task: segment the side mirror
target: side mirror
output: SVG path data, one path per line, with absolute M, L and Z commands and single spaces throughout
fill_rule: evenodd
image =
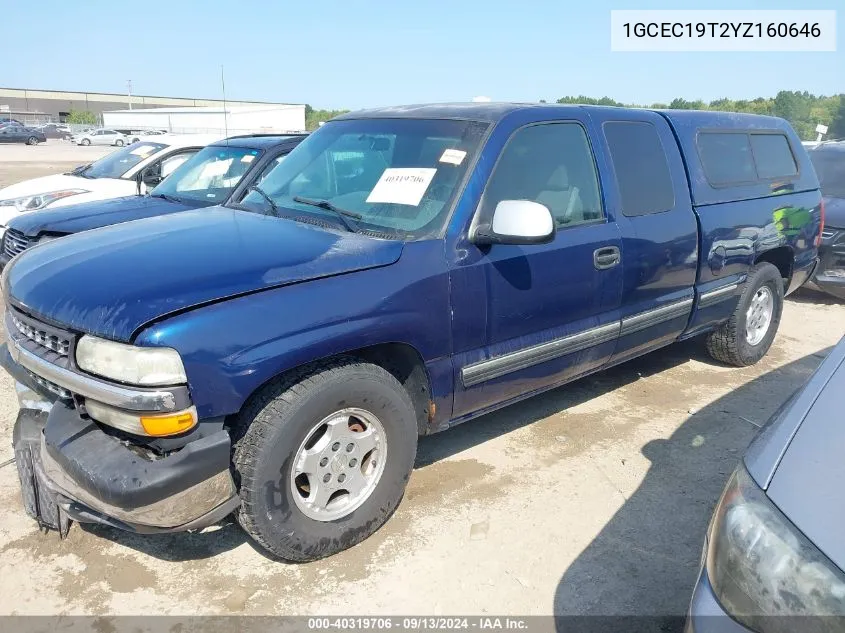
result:
M 142 181 L 146 186 L 149 189 L 156 187 L 163 179 L 159 171 L 150 171 L 144 170 L 142 173 Z
M 555 231 L 554 222 L 551 212 L 545 205 L 531 201 L 523 200 L 504 200 L 499 202 L 493 213 L 492 223 L 479 224 L 470 240 L 477 245 L 496 244 L 541 244 L 551 242 L 554 238 Z

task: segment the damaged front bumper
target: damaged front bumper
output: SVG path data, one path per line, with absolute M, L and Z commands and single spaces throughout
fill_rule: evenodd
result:
M 225 430 L 190 443 L 179 451 L 154 460 L 117 438 L 106 434 L 92 421 L 84 419 L 72 408 L 56 401 L 49 412 L 21 409 L 12 435 L 25 510 L 43 526 L 67 532 L 66 518 L 84 522 L 94 522 L 140 533 L 169 532 L 199 529 L 220 521 L 237 507 L 238 499 L 229 470 L 230 440 Z
M 199 436 L 178 449 L 162 454 L 106 431 L 88 417 L 81 415 L 73 403 L 57 398 L 11 358 L 5 346 L 0 348 L 0 363 L 18 382 L 17 389 L 21 408 L 14 428 L 13 441 L 25 510 L 43 526 L 67 533 L 69 519 L 103 524 L 138 533 L 172 532 L 200 529 L 222 520 L 240 504 L 230 470 L 231 441 L 227 431 L 222 429 Z

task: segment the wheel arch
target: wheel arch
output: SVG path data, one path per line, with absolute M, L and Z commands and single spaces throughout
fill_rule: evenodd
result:
M 267 385 L 286 377 L 293 381 L 297 381 L 334 359 L 345 357 L 356 358 L 380 367 L 387 371 L 401 384 L 408 394 L 413 404 L 416 417 L 418 434 L 423 435 L 428 433 L 431 420 L 434 414 L 431 380 L 422 356 L 416 348 L 409 344 L 401 342 L 388 342 L 370 345 L 356 349 L 345 351 L 314 359 L 296 366 L 285 369 L 268 378 L 254 389 L 247 397 L 242 408 L 259 395 Z
M 794 254 L 792 248 L 787 245 L 782 245 L 762 252 L 756 255 L 754 262 L 755 265 L 764 262 L 774 265 L 779 271 L 784 281 L 784 292 L 788 287 L 792 277 L 794 261 Z

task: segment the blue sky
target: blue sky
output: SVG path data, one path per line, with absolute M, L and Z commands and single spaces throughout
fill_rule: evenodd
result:
M 720 5 L 735 9 L 838 9 L 839 51 L 828 53 L 611 53 L 609 33 L 610 9 L 719 8 L 720 4 L 690 1 L 614 0 L 524 0 L 515 3 L 498 0 L 426 0 L 422 2 L 325 0 L 306 2 L 227 0 L 69 3 L 41 0 L 38 13 L 44 20 L 44 29 L 6 28 L 0 44 L 0 86 L 9 87 L 124 92 L 129 78 L 136 94 L 216 98 L 220 96 L 220 65 L 224 65 L 228 98 L 308 103 L 318 108 L 354 108 L 413 102 L 466 101 L 479 94 L 503 101 L 554 100 L 563 95 L 609 96 L 625 102 L 649 103 L 679 96 L 687 99 L 744 98 L 774 95 L 779 89 L 806 90 L 818 94 L 845 93 L 845 7 L 840 0 L 817 0 L 807 7 L 799 0 L 734 0 Z

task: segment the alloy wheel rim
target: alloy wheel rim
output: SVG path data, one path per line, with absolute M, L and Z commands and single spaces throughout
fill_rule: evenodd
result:
M 771 323 L 774 310 L 774 300 L 772 290 L 767 286 L 763 286 L 756 291 L 746 312 L 746 340 L 751 345 L 757 345 L 764 339 L 769 329 Z
M 320 521 L 333 521 L 347 516 L 363 504 L 370 497 L 380 481 L 386 463 L 387 441 L 383 425 L 375 415 L 368 411 L 358 408 L 345 408 L 328 416 L 312 427 L 295 453 L 290 475 L 290 487 L 293 498 L 299 510 L 309 518 Z

